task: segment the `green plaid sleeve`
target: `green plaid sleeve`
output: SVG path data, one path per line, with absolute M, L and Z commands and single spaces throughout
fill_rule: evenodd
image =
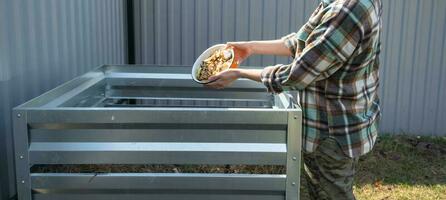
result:
M 293 63 L 286 65 L 278 65 L 265 68 L 261 74 L 261 80 L 270 92 L 279 93 L 285 90 L 302 90 L 312 83 L 317 80 L 321 80 L 328 77 L 339 69 L 344 63 L 348 61 L 356 49 L 364 34 L 363 32 L 364 28 L 360 21 L 361 12 L 354 11 L 356 4 L 342 3 L 344 4 L 333 4 L 333 6 L 328 8 L 317 27 L 312 32 L 309 38 L 310 43 L 306 45 L 299 57 L 294 58 Z

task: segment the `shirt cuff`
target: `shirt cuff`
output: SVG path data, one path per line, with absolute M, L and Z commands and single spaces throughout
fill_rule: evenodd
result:
M 273 93 L 281 93 L 283 90 L 275 74 L 276 74 L 276 72 L 280 66 L 281 65 L 275 65 L 277 66 L 272 66 L 266 67 L 262 70 L 261 75 L 261 79 L 262 83 L 266 86 L 268 92 Z
M 296 37 L 296 33 L 291 33 L 281 38 L 281 39 L 285 45 L 290 51 L 292 53 L 292 57 L 293 59 L 295 58 L 298 42 Z

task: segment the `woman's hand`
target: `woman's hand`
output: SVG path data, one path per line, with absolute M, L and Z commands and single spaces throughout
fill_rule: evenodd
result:
M 236 64 L 238 65 L 240 64 L 250 56 L 253 54 L 252 46 L 250 42 L 229 42 L 225 45 L 227 45 L 227 48 L 232 48 L 234 51 Z
M 257 82 L 261 82 L 261 74 L 262 70 L 260 69 L 229 69 L 227 70 L 219 73 L 215 75 L 210 77 L 209 80 L 214 82 L 212 82 L 204 85 L 206 87 L 216 89 L 222 89 L 228 86 L 232 83 L 239 78 L 246 78 Z
M 236 80 L 241 77 L 240 75 L 240 71 L 237 69 L 230 69 L 223 71 L 213 76 L 209 77 L 209 79 L 208 80 L 212 82 L 204 85 L 204 86 L 209 88 L 218 89 L 222 89 L 228 86 L 234 82 Z

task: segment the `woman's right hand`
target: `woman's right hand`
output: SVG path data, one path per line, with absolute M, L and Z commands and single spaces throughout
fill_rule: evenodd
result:
M 234 50 L 235 58 L 237 65 L 239 65 L 250 56 L 253 54 L 253 50 L 251 45 L 250 42 L 229 42 L 225 45 L 227 45 L 227 48 L 231 48 Z

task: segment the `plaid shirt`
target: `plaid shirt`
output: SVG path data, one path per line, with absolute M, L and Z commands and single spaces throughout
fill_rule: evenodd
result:
M 324 0 L 311 16 L 309 20 L 297 33 L 293 33 L 282 38 L 287 47 L 292 51 L 294 60 L 291 64 L 266 67 L 261 73 L 261 80 L 270 92 L 279 93 L 285 90 L 298 90 L 299 98 L 303 113 L 303 149 L 312 153 L 324 138 L 331 137 L 338 141 L 345 154 L 351 157 L 357 157 L 370 151 L 373 147 L 377 137 L 378 121 L 380 114 L 379 100 L 377 93 L 379 83 L 378 78 L 380 44 L 382 0 Z

